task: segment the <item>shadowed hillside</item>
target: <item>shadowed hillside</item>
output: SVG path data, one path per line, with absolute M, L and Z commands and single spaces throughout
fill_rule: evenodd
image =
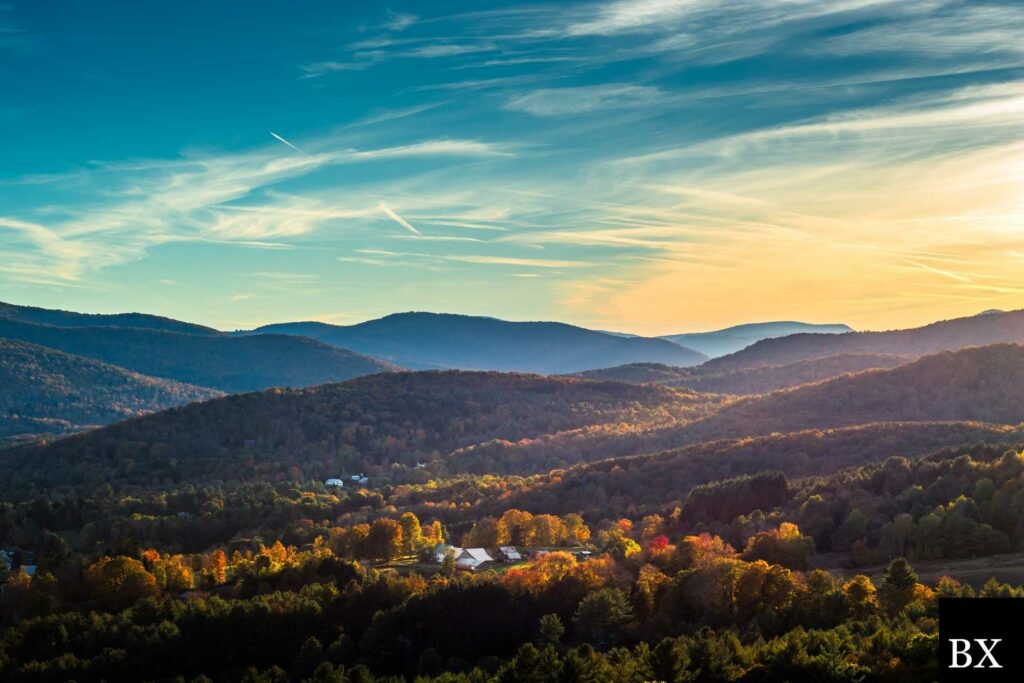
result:
M 537 485 L 513 496 L 501 504 L 529 510 L 580 511 L 596 518 L 668 509 L 683 502 L 692 487 L 709 482 L 771 470 L 783 471 L 789 478 L 828 474 L 846 467 L 877 462 L 893 455 L 920 456 L 948 447 L 981 442 L 1016 444 L 1024 440 L 1024 433 L 1010 427 L 977 423 L 882 423 L 828 430 L 812 430 L 742 439 L 732 439 L 699 444 L 648 455 L 614 458 L 542 476 Z
M 410 466 L 435 459 L 456 448 L 491 439 L 517 440 L 584 425 L 607 422 L 649 423 L 670 422 L 702 412 L 702 397 L 670 388 L 492 373 L 428 372 L 383 374 L 302 390 L 276 390 L 232 396 L 168 411 L 67 438 L 48 446 L 28 448 L 8 458 L 10 480 L 47 481 L 51 479 L 150 482 L 206 478 L 273 479 L 304 474 L 318 478 L 365 470 L 386 473 L 393 462 Z
M 634 383 L 655 383 L 707 392 L 735 394 L 753 394 L 766 393 L 869 369 L 890 368 L 909 361 L 911 357 L 888 354 L 840 354 L 791 363 L 787 365 L 747 368 L 732 371 L 708 372 L 703 365 L 692 368 L 679 368 L 657 364 L 636 364 L 583 372 L 576 375 L 583 378 L 619 381 Z
M 31 344 L 0 339 L 0 438 L 27 434 L 60 433 L 106 424 L 131 417 L 222 395 L 220 391 L 145 376 L 97 361 Z
M 656 362 L 681 366 L 694 365 L 706 359 L 704 355 L 666 340 L 640 337 L 624 337 L 554 322 L 511 322 L 492 318 L 430 313 L 401 313 L 351 326 L 339 326 L 313 322 L 269 325 L 252 331 L 258 334 L 270 333 L 303 335 L 345 348 L 389 360 L 401 366 L 417 369 L 455 368 L 459 369 L 534 372 L 546 374 L 566 373 L 633 362 Z
M 740 436 L 859 424 L 882 421 L 975 420 L 1016 425 L 1024 420 L 1024 346 L 1001 344 L 933 355 L 889 370 L 872 370 L 737 402 L 687 429 L 690 439 L 697 440 L 726 436 Z
M 144 374 L 232 392 L 257 390 L 272 386 L 307 386 L 395 369 L 391 364 L 305 338 L 282 335 L 243 337 L 191 334 L 144 328 L 92 327 L 64 327 L 24 323 L 0 317 L 0 336 L 36 344 L 95 359 Z
M 74 312 L 8 304 L 0 301 L 0 318 L 15 321 L 64 327 L 105 327 L 144 328 L 195 334 L 218 334 L 216 329 L 159 316 L 137 313 L 101 314 L 86 314 Z

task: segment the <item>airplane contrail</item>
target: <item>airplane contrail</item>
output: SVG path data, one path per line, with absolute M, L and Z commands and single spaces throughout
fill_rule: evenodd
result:
M 422 233 L 395 212 L 383 202 L 379 202 L 379 207 L 384 214 L 403 227 L 415 235 L 422 235 Z
M 270 135 L 276 139 L 289 147 L 300 154 L 305 153 L 293 144 L 281 136 L 270 130 Z

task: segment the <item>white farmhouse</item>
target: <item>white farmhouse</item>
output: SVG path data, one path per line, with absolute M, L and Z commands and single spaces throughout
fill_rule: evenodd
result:
M 514 563 L 523 561 L 523 558 L 520 552 L 513 546 L 501 546 L 498 550 L 499 558 L 508 563 Z
M 484 564 L 493 562 L 495 560 L 482 548 L 465 548 L 456 557 L 456 568 L 472 571 L 478 571 Z

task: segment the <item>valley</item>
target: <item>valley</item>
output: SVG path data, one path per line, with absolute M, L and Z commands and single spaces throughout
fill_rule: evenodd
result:
M 0 525 L 8 566 L 0 617 L 38 629 L 67 628 L 82 609 L 101 610 L 114 621 L 78 631 L 111 643 L 141 609 L 158 609 L 164 630 L 223 620 L 218 600 L 255 614 L 282 600 L 269 629 L 295 635 L 264 646 L 267 666 L 290 648 L 322 643 L 318 661 L 362 671 L 410 675 L 391 645 L 400 636 L 415 644 L 417 668 L 434 652 L 445 661 L 491 653 L 511 666 L 526 666 L 518 641 L 483 637 L 444 642 L 419 626 L 426 613 L 462 619 L 465 604 L 516 607 L 502 627 L 525 638 L 540 623 L 573 624 L 572 639 L 551 641 L 550 657 L 578 657 L 596 641 L 581 612 L 594 594 L 623 601 L 629 615 L 619 627 L 668 633 L 690 657 L 722 635 L 695 635 L 701 625 L 741 626 L 778 639 L 794 626 L 833 629 L 899 615 L 934 610 L 936 595 L 1016 594 L 1022 548 L 1024 357 L 1014 312 L 941 324 L 945 332 L 798 334 L 758 342 L 740 352 L 693 364 L 685 349 L 679 366 L 634 340 L 627 352 L 643 359 L 625 364 L 616 343 L 600 347 L 609 367 L 546 374 L 503 371 L 503 366 L 565 369 L 554 344 L 549 360 L 528 361 L 531 334 L 510 340 L 525 354 L 481 371 L 503 347 L 480 342 L 441 354 L 466 320 L 444 334 L 402 331 L 410 346 L 363 337 L 358 352 L 338 346 L 346 328 L 277 328 L 238 335 L 150 316 L 94 316 L 8 307 L 0 318 L 6 448 L 0 449 Z M 96 677 L 126 665 L 106 662 L 76 635 L 69 638 L 75 676 Z M 160 647 L 198 651 L 203 670 L 228 670 L 224 654 L 243 646 L 211 651 L 187 635 L 165 636 Z M 764 602 L 743 602 L 748 586 L 771 580 L 787 595 L 769 620 Z M 887 592 L 900 557 L 914 564 L 913 595 Z M 10 628 L 0 642 L 18 661 L 30 657 L 25 632 Z M 662 666 L 631 649 L 636 667 Z M 577 346 L 580 331 L 556 329 Z M 181 668 L 153 660 L 156 672 Z M 823 599 L 839 611 L 818 614 Z

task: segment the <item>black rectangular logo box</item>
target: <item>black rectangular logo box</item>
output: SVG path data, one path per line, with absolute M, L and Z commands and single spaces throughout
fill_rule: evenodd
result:
M 1024 599 L 1008 598 L 944 598 L 939 600 L 939 680 L 943 683 L 957 683 L 965 681 L 975 681 L 980 683 L 1009 681 L 1024 682 Z

